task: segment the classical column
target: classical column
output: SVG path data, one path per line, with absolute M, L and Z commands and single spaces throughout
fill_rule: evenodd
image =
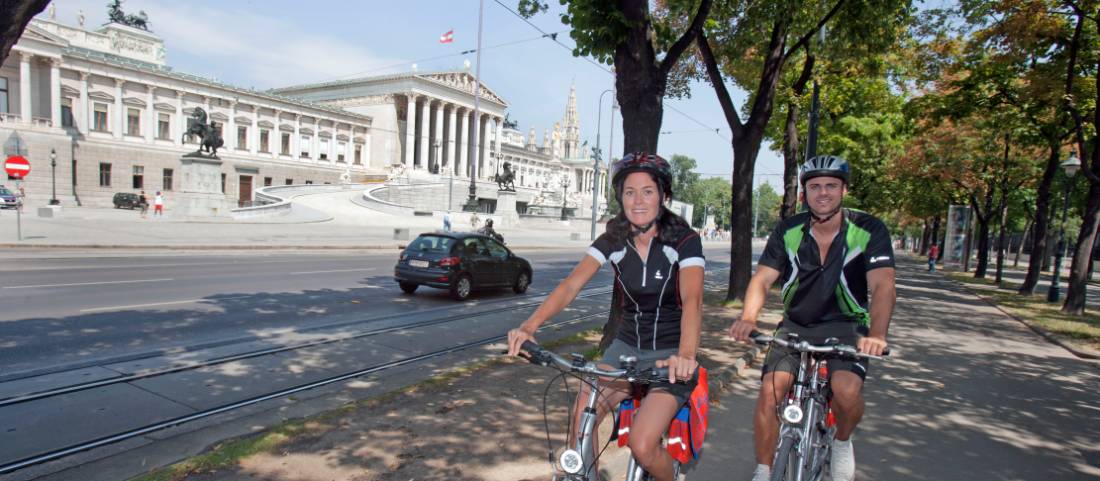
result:
M 490 137 L 488 133 L 489 117 L 487 114 L 482 114 L 479 125 L 480 155 L 478 162 L 479 178 L 485 179 L 494 174 L 494 172 L 487 172 L 487 166 L 489 158 L 489 145 Z
M 251 128 L 247 136 L 249 145 L 249 151 L 252 156 L 256 156 L 258 151 L 259 129 L 258 130 L 259 107 L 258 105 L 253 105 L 252 115 Z
M 415 113 L 416 103 L 416 97 L 413 93 L 406 94 L 407 104 L 405 120 L 406 130 L 404 150 L 404 162 L 406 169 L 411 170 L 413 167 L 413 156 L 415 148 L 415 131 L 416 117 Z
M 20 56 L 20 116 L 22 121 L 29 124 L 32 120 L 31 83 L 31 76 L 30 63 L 33 55 L 21 51 Z
M 462 111 L 458 115 L 459 126 L 456 138 L 456 148 L 455 150 L 456 166 L 455 175 L 462 177 L 468 177 L 466 166 L 469 152 L 469 134 L 468 130 L 469 124 L 469 112 L 464 108 L 458 108 Z
M 113 134 L 114 138 L 121 139 L 123 135 L 123 131 L 125 124 L 125 107 L 123 101 L 123 86 L 126 81 L 119 79 L 115 79 L 115 118 L 113 123 L 115 128 Z
M 227 151 L 232 152 L 238 148 L 238 142 L 236 121 L 237 103 L 236 101 L 230 101 L 229 118 L 223 139 L 225 142 Z
M 417 160 L 417 165 L 422 169 L 427 169 L 430 149 L 429 141 L 430 127 L 430 114 L 429 110 L 432 99 L 425 97 L 424 101 L 421 108 L 420 123 L 420 151 Z
M 79 132 L 86 135 L 90 129 L 89 97 L 88 96 L 88 80 L 89 74 L 85 72 L 79 72 L 80 101 L 77 119 L 77 127 Z
M 310 158 L 314 163 L 319 162 L 319 143 L 320 123 L 320 119 L 314 116 L 313 134 L 311 137 L 311 153 Z
M 145 115 L 146 119 L 144 127 L 145 141 L 151 144 L 154 140 L 157 123 L 156 115 L 154 107 L 155 97 L 155 91 L 156 87 L 152 85 L 147 85 L 146 106 L 146 111 Z
M 182 137 L 186 127 L 183 111 L 183 103 L 184 91 L 176 91 L 176 113 L 173 122 L 175 133 L 173 141 L 178 146 L 182 146 L 183 141 Z
M 49 59 L 50 67 L 50 115 L 53 128 L 62 128 L 61 111 L 61 100 L 60 77 L 59 67 L 60 63 L 60 59 Z
M 494 148 L 496 159 L 496 161 L 499 165 L 503 156 L 501 149 L 501 143 L 503 132 L 503 119 L 499 117 L 494 117 L 495 128 L 495 133 Z
M 443 115 L 444 105 L 442 101 L 439 101 L 434 109 L 435 115 L 435 128 L 434 141 L 438 148 L 434 148 L 432 154 L 433 161 L 436 168 L 436 173 L 442 173 L 442 155 L 444 146 L 443 139 Z
M 363 157 L 362 166 L 363 169 L 368 169 L 371 164 L 371 155 L 372 135 L 369 129 L 365 132 L 362 154 Z
M 456 105 L 451 105 L 448 117 L 448 140 L 445 148 L 447 155 L 447 163 L 448 169 L 452 174 L 456 173 L 456 153 L 455 149 L 456 143 L 456 112 L 458 108 Z
M 268 146 L 270 157 L 274 159 L 279 157 L 282 147 L 282 139 L 281 121 L 280 117 L 282 112 L 278 110 L 274 110 L 274 127 L 269 134 Z
M 345 163 L 348 165 L 354 165 L 354 151 L 355 139 L 354 135 L 355 131 L 355 126 L 352 124 L 348 124 L 348 140 L 344 150 L 345 156 Z
M 300 114 L 294 113 L 294 128 L 293 135 L 291 139 L 291 149 L 290 156 L 296 160 L 300 160 L 301 149 L 300 148 L 300 138 L 301 118 Z

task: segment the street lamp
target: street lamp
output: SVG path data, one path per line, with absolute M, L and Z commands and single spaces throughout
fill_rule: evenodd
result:
M 592 213 L 591 240 L 595 241 L 596 235 L 596 231 L 597 213 L 599 202 L 598 203 L 599 168 L 601 160 L 600 146 L 602 112 L 602 100 L 605 94 L 615 91 L 612 89 L 608 89 L 602 92 L 598 100 L 597 132 L 596 145 L 593 149 L 594 157 L 594 168 L 592 198 Z M 612 101 L 614 104 L 614 96 Z
M 51 170 L 52 184 L 52 194 L 51 199 L 49 202 L 50 205 L 59 205 L 60 201 L 56 197 L 56 168 L 57 164 L 56 159 L 57 157 L 55 149 L 51 149 L 51 151 L 49 155 L 50 159 Z
M 1052 278 L 1047 297 L 1048 302 L 1058 302 L 1060 296 L 1059 285 L 1061 264 L 1065 253 L 1065 226 L 1071 190 L 1073 184 L 1074 176 L 1081 165 L 1076 155 L 1076 151 L 1071 151 L 1069 158 L 1061 165 L 1066 175 L 1064 199 L 1060 232 Z
M 567 190 L 570 184 L 570 180 L 567 174 L 563 174 L 561 181 L 561 185 L 563 189 L 563 194 L 561 215 L 560 220 L 565 221 L 567 220 Z
M 476 59 L 477 59 L 477 66 L 475 70 L 474 83 L 474 111 L 472 119 L 471 139 L 479 139 L 480 107 L 480 99 L 481 95 L 480 82 L 480 75 L 482 43 L 484 0 L 479 0 L 479 12 Z M 469 190 L 469 196 L 466 204 L 464 205 L 463 210 L 469 212 L 476 212 L 479 207 L 476 190 L 476 184 L 478 172 L 476 154 L 470 159 L 471 169 L 471 174 Z

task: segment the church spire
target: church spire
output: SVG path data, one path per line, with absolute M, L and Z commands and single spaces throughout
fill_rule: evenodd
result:
M 579 118 L 577 112 L 575 81 L 571 87 L 564 118 L 562 122 L 564 130 L 563 135 L 563 158 L 575 158 L 580 157 L 579 149 L 580 139 Z

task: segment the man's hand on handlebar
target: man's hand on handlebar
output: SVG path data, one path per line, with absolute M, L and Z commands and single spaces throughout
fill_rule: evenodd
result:
M 875 356 L 881 356 L 888 351 L 886 340 L 879 337 L 867 336 L 859 339 L 857 348 L 862 353 Z
M 669 382 L 674 383 L 681 381 L 685 382 L 692 379 L 696 370 L 699 365 L 695 359 L 672 354 L 667 360 L 660 360 L 656 361 L 655 366 L 659 368 L 669 367 Z
M 745 342 L 750 342 L 750 334 L 756 330 L 756 320 L 740 319 L 732 324 L 728 331 L 728 335 L 736 341 Z
M 522 327 L 513 329 L 508 332 L 508 356 L 518 356 L 520 352 L 522 344 L 526 341 L 537 343 L 533 335 L 533 333 L 529 332 Z

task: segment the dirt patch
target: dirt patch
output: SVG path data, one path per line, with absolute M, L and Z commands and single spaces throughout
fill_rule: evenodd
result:
M 145 479 L 221 481 L 399 481 L 419 480 L 482 481 L 549 481 L 552 470 L 548 460 L 547 423 L 550 427 L 551 445 L 556 449 L 563 445 L 569 407 L 577 386 L 575 381 L 565 385 L 560 378 L 548 386 L 556 371 L 514 359 L 500 357 L 463 371 L 417 385 L 414 389 L 393 393 L 344 409 L 288 424 L 253 438 L 228 442 L 213 448 L 209 454 L 149 475 Z M 713 372 L 727 366 L 747 351 L 747 347 L 726 340 L 725 331 L 740 309 L 722 306 L 722 293 L 707 293 L 700 361 Z M 593 331 L 579 341 L 554 349 L 562 353 L 588 351 L 599 339 Z M 620 450 L 612 442 L 601 459 L 614 459 Z M 601 428 L 600 442 L 608 440 L 611 424 L 609 419 Z M 777 319 L 774 315 L 763 320 L 761 327 L 766 329 Z M 549 408 L 544 419 L 543 399 Z

